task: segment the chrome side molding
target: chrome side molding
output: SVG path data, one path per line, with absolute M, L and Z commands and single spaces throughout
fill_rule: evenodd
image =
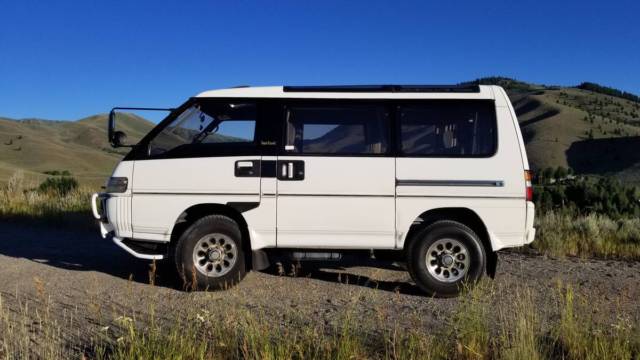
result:
M 396 186 L 442 186 L 465 187 L 504 187 L 504 181 L 500 180 L 404 180 L 396 179 Z

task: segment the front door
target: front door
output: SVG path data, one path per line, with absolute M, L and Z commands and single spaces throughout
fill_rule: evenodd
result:
M 136 159 L 133 172 L 132 191 L 132 225 L 134 238 L 161 241 L 169 241 L 172 230 L 181 213 L 194 206 L 210 204 L 233 206 L 243 213 L 256 212 L 260 209 L 260 164 L 261 156 L 257 137 L 258 105 L 251 101 L 236 100 L 198 99 L 196 103 L 164 124 L 145 145 L 147 152 Z M 263 241 L 275 245 L 274 218 L 269 229 L 263 222 L 257 231 L 264 231 Z M 273 212 L 276 206 L 268 211 Z
M 277 247 L 302 248 L 393 248 L 395 233 L 395 160 L 390 154 L 390 115 L 387 106 L 368 102 L 350 102 L 324 101 L 318 102 L 292 102 L 287 104 L 285 112 L 285 141 L 277 160 Z

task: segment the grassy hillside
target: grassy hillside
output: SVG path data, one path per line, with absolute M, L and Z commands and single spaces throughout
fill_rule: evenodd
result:
M 35 119 L 17 120 L 0 118 L 0 182 L 6 181 L 16 170 L 23 170 L 27 181 L 38 182 L 47 177 L 43 172 L 66 170 L 83 182 L 93 184 L 101 184 L 124 153 L 121 149 L 117 153 L 108 145 L 106 131 L 107 115 L 96 115 L 77 121 L 52 121 Z M 118 127 L 126 132 L 130 138 L 141 138 L 154 124 L 133 115 L 123 115 L 118 120 Z
M 640 182 L 640 103 L 633 100 L 634 95 L 591 84 L 589 90 L 577 87 L 565 87 L 536 85 L 505 78 L 484 78 L 476 81 L 483 84 L 497 84 L 503 86 L 508 92 L 518 116 L 525 141 L 531 166 L 536 170 L 548 167 L 571 167 L 578 173 L 616 176 L 622 180 L 636 183 Z

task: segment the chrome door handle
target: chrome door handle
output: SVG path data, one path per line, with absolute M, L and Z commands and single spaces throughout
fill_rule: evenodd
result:
M 234 175 L 237 177 L 261 177 L 261 169 L 260 160 L 240 160 L 235 162 Z
M 279 180 L 289 181 L 304 180 L 305 174 L 305 165 L 304 161 L 298 160 L 278 160 L 278 168 L 279 170 L 277 176 Z

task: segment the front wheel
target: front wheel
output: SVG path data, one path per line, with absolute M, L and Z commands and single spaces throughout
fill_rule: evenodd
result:
M 241 232 L 236 222 L 230 218 L 222 215 L 211 215 L 202 218 L 193 223 L 182 235 L 175 246 L 174 257 L 177 269 L 187 288 L 201 290 L 215 290 L 228 288 L 234 285 L 244 278 L 246 271 Z
M 409 272 L 419 288 L 430 296 L 445 297 L 452 297 L 458 295 L 467 284 L 471 285 L 478 281 L 484 273 L 486 261 L 486 254 L 483 246 L 478 236 L 473 230 L 461 223 L 455 221 L 443 220 L 432 224 L 417 233 L 410 241 L 407 257 L 407 261 Z

